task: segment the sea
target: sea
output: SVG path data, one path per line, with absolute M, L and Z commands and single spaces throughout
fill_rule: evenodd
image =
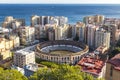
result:
M 69 20 L 68 23 L 73 24 L 74 24 L 78 21 L 82 21 L 83 19 L 83 17 L 91 15 L 97 15 L 97 14 L 101 15 L 105 15 L 105 17 L 107 17 L 120 18 L 120 4 L 0 4 L 0 22 L 3 22 L 6 16 L 13 16 L 15 18 L 24 18 L 26 21 L 26 25 L 30 25 L 30 18 L 32 15 L 47 16 L 64 16 L 68 17 Z

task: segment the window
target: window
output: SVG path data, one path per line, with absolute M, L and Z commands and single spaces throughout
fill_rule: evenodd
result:
M 113 66 L 111 66 L 110 71 L 110 76 L 114 75 L 113 74 Z
M 52 56 L 51 59 L 52 60 L 53 60 Z

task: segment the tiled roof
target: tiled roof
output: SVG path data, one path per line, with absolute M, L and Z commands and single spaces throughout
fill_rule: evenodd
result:
M 105 63 L 104 61 L 96 58 L 87 57 L 83 57 L 78 63 L 77 65 L 81 66 L 82 71 L 93 74 L 94 75 L 99 75 L 99 74 L 101 71 Z

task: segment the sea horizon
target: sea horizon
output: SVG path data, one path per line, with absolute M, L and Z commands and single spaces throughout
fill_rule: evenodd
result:
M 47 16 L 63 16 L 68 17 L 69 21 L 69 23 L 74 24 L 78 21 L 82 21 L 85 16 L 96 15 L 104 15 L 106 17 L 120 18 L 120 5 L 118 4 L 22 4 L 18 3 L 20 4 L 0 4 L 0 22 L 3 22 L 6 16 L 13 16 L 15 18 L 24 18 L 26 21 L 26 25 L 30 25 L 30 18 L 32 15 Z

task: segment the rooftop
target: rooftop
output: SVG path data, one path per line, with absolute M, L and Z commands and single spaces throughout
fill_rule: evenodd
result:
M 16 54 L 19 54 L 26 55 L 34 52 L 32 51 L 27 49 L 23 49 L 23 50 L 16 51 Z
M 27 65 L 26 64 L 25 69 L 27 69 L 31 71 L 37 71 L 38 67 L 38 65 L 36 64 L 31 63 Z
M 79 61 L 77 65 L 81 66 L 82 71 L 89 73 L 93 75 L 97 75 L 98 76 L 102 70 L 102 69 L 105 64 L 105 62 L 97 57 L 98 56 L 94 57 L 96 56 L 93 57 L 91 54 L 91 56 L 89 55 L 85 57 L 84 57 Z
M 95 53 L 99 53 L 97 54 L 101 53 L 105 53 L 103 52 L 107 51 L 107 47 L 102 45 L 103 46 L 99 46 L 94 52 Z
M 120 72 L 120 53 L 118 54 L 108 61 L 108 63 L 111 63 L 109 64 L 113 65 L 114 69 L 119 70 Z

